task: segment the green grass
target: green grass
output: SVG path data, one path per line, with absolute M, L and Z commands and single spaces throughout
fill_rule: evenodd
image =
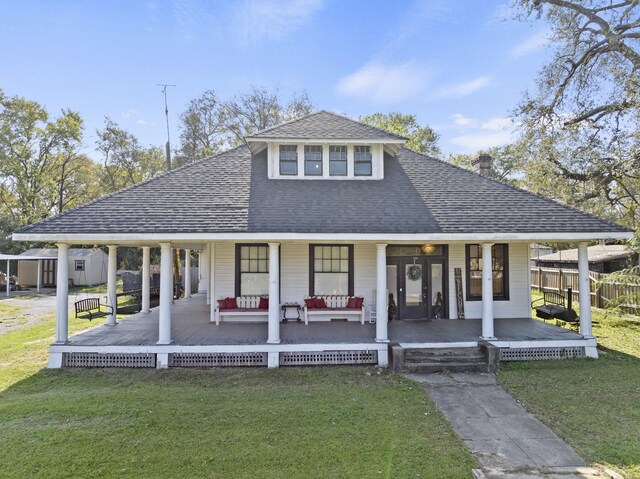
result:
M 573 445 L 579 454 L 589 461 L 606 465 L 624 474 L 627 479 L 640 479 L 640 317 L 594 308 L 592 312 L 593 320 L 599 323 L 593 327 L 594 335 L 599 339 L 600 360 L 582 359 L 578 360 L 502 363 L 498 377 L 500 383 L 532 412 L 563 438 Z
M 18 326 L 27 322 L 27 318 L 25 312 L 26 308 L 10 304 L 6 301 L 2 301 L 4 302 L 0 302 L 0 323 L 6 326 Z
M 53 321 L 0 335 L 0 417 L 2 478 L 56 477 L 179 478 L 369 478 L 373 477 L 400 478 L 468 478 L 475 463 L 421 388 L 398 375 L 368 367 L 334 367 L 266 369 L 138 370 L 113 369 L 42 370 L 54 331 Z M 87 327 L 87 322 L 70 319 L 71 332 Z

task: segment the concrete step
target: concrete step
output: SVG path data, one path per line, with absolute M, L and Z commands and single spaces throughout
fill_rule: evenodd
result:
M 485 356 L 483 351 L 478 348 L 461 348 L 457 349 L 408 349 L 404 350 L 404 362 L 418 360 L 447 360 L 459 358 L 461 359 L 466 358 L 473 360 L 484 360 Z
M 484 362 L 466 361 L 459 361 L 457 362 L 432 362 L 410 363 L 405 363 L 403 369 L 404 372 L 411 373 L 439 373 L 447 371 L 450 372 L 487 372 L 487 366 Z

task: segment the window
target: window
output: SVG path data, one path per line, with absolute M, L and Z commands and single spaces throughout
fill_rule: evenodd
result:
M 354 156 L 355 168 L 354 170 L 355 176 L 372 176 L 372 158 L 370 146 L 354 146 Z
M 85 271 L 85 260 L 75 260 L 74 263 L 74 270 L 77 271 Z
M 268 246 L 260 244 L 236 244 L 236 296 L 255 296 L 268 294 L 269 290 L 269 265 Z
M 304 147 L 305 163 L 305 175 L 314 176 L 323 176 L 322 159 L 322 146 L 316 145 L 307 145 Z
M 297 167 L 297 145 L 280 145 L 279 150 L 280 171 L 280 175 L 297 175 L 298 168 Z
M 310 283 L 309 288 L 311 296 L 316 295 L 346 295 L 353 296 L 353 245 L 312 245 L 310 247 Z
M 466 279 L 467 301 L 482 300 L 482 270 L 484 266 L 482 259 L 482 249 L 481 245 L 474 244 L 472 245 L 466 245 Z M 494 300 L 509 300 L 508 281 L 508 244 L 496 244 L 492 246 L 492 258 L 493 294 Z
M 347 146 L 329 146 L 329 171 L 331 176 L 347 176 Z

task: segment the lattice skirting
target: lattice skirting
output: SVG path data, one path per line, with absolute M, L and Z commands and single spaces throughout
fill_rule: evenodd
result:
M 267 366 L 267 353 L 253 352 L 248 353 L 176 353 L 170 354 L 169 363 L 169 367 L 212 367 L 235 366 Z
M 586 357 L 585 348 L 578 346 L 572 347 L 555 347 L 523 348 L 500 348 L 500 361 L 506 361 L 542 360 L 557 359 L 580 358 Z
M 71 352 L 69 353 L 63 353 L 63 367 L 99 367 L 103 368 L 112 367 L 139 368 L 156 368 L 156 355 L 152 353 L 99 353 Z
M 317 352 L 281 352 L 279 356 L 280 365 L 285 366 L 308 365 L 329 365 L 352 364 L 377 364 L 378 360 L 378 351 L 319 351 Z

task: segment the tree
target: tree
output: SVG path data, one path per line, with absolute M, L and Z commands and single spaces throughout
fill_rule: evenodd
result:
M 149 179 L 164 171 L 166 166 L 163 150 L 159 147 L 143 148 L 136 137 L 132 134 L 121 128 L 107 116 L 104 129 L 97 131 L 97 150 L 102 153 L 102 173 L 100 181 L 105 193 L 110 193 Z
M 522 124 L 522 140 L 528 153 L 529 175 L 536 169 L 538 178 L 558 178 L 564 192 L 573 202 L 596 212 L 606 208 L 609 217 L 636 229 L 640 221 L 640 108 L 640 9 L 638 0 L 590 0 L 581 2 L 566 0 L 519 0 L 520 17 L 544 17 L 551 27 L 552 36 L 550 44 L 555 50 L 552 61 L 540 72 L 535 93 L 526 95 L 516 112 Z
M 448 161 L 453 164 L 468 169 L 473 169 L 473 162 L 478 155 L 483 154 L 489 154 L 492 158 L 491 177 L 497 180 L 517 186 L 522 186 L 523 169 L 524 165 L 523 157 L 520 144 L 513 144 L 482 150 L 475 155 L 459 154 L 454 154 L 450 155 Z
M 67 190 L 58 188 L 59 172 L 62 159 L 74 157 L 81 143 L 83 123 L 79 115 L 71 110 L 63 110 L 58 118 L 51 120 L 46 109 L 38 103 L 21 97 L 7 97 L 0 92 L 0 182 L 1 214 L 10 218 L 10 224 L 18 227 L 41 220 L 60 210 L 64 206 Z
M 375 127 L 389 131 L 408 138 L 406 146 L 418 152 L 439 158 L 441 151 L 437 145 L 440 135 L 427 125 L 421 126 L 417 121 L 414 115 L 406 115 L 396 112 L 386 114 L 380 113 L 359 117 L 359 121 Z

